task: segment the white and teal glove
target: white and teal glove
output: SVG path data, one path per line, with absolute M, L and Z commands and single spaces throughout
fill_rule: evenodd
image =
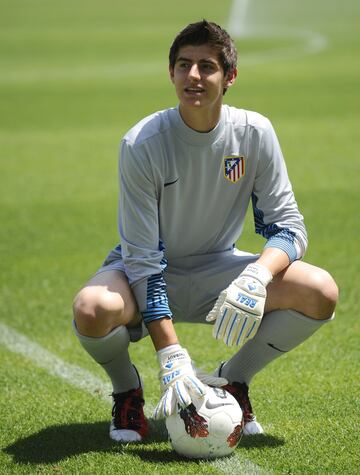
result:
M 155 409 L 154 414 L 154 419 L 161 419 L 175 413 L 178 404 L 182 407 L 186 407 L 191 404 L 193 398 L 198 399 L 204 397 L 208 385 L 220 387 L 227 384 L 228 381 L 224 378 L 219 378 L 211 376 L 197 369 L 193 366 L 187 350 L 177 344 L 171 345 L 157 352 L 160 369 L 159 377 L 162 394 L 161 398 Z
M 247 266 L 244 270 L 225 290 L 221 292 L 213 308 L 206 317 L 206 321 L 211 322 L 216 321 L 213 330 L 213 335 L 215 339 L 222 339 L 227 346 L 237 345 L 241 346 L 249 339 L 254 337 L 260 325 L 263 316 L 266 297 L 266 287 L 273 277 L 270 271 L 265 267 L 259 264 L 254 263 Z

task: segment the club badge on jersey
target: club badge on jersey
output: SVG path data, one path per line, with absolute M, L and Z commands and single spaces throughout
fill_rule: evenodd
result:
M 224 175 L 226 179 L 233 183 L 235 183 L 239 181 L 241 177 L 245 175 L 245 156 L 228 156 L 224 158 Z

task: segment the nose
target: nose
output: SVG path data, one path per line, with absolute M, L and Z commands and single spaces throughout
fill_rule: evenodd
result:
M 191 67 L 189 71 L 189 77 L 195 80 L 199 80 L 201 78 L 199 66 L 195 63 L 191 66 Z

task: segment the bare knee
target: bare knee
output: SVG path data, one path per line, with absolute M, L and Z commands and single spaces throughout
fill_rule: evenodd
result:
M 99 286 L 89 286 L 83 288 L 74 299 L 73 308 L 74 317 L 78 331 L 83 335 L 96 337 L 103 336 L 110 332 L 114 327 L 123 323 L 122 321 L 124 313 L 124 302 L 120 294 L 109 292 L 106 288 Z
M 309 302 L 312 306 L 311 317 L 318 319 L 327 319 L 333 314 L 338 299 L 339 291 L 337 285 L 331 275 L 326 271 L 322 269 L 318 269 L 309 276 L 311 289 L 311 294 L 309 297 Z

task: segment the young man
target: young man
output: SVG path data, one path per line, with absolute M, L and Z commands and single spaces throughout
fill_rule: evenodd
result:
M 169 72 L 179 100 L 178 107 L 156 113 L 142 120 L 126 134 L 122 141 L 119 173 L 120 179 L 119 228 L 122 244 L 111 251 L 102 267 L 78 294 L 74 303 L 74 329 L 81 343 L 93 358 L 105 369 L 112 381 L 114 402 L 110 436 L 117 441 L 138 441 L 147 435 L 147 424 L 143 411 L 143 394 L 139 374 L 129 359 L 128 346 L 149 332 L 158 356 L 162 394 L 155 411 L 155 418 L 164 417 L 173 412 L 178 404 L 186 406 L 206 392 L 206 385 L 223 386 L 235 396 L 244 411 L 245 435 L 263 432 L 253 413 L 248 394 L 248 385 L 253 376 L 270 362 L 298 345 L 332 318 L 338 294 L 336 283 L 328 273 L 301 260 L 307 245 L 306 231 L 293 194 L 277 138 L 269 121 L 259 114 L 223 105 L 223 94 L 235 83 L 237 54 L 230 36 L 217 25 L 204 20 L 187 26 L 175 39 L 170 51 Z M 172 321 L 203 322 L 207 321 L 215 321 L 214 336 L 229 345 L 239 345 L 233 357 L 218 368 L 215 377 L 204 375 L 194 367 L 186 350 L 180 346 Z M 239 251 L 233 246 L 241 235 L 247 207 L 252 201 L 256 231 L 265 237 L 265 245 L 259 256 Z

